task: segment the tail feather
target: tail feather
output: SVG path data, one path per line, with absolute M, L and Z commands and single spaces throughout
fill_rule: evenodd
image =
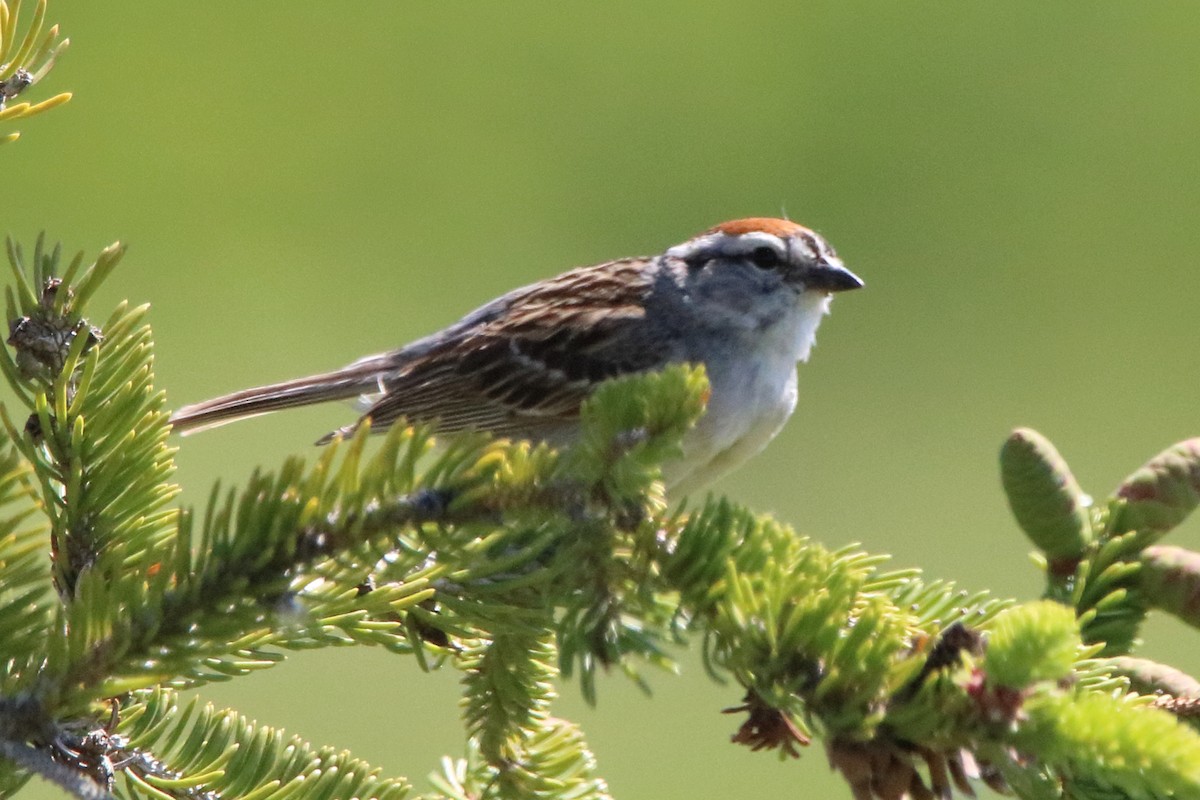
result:
M 350 399 L 360 395 L 379 391 L 382 372 L 380 363 L 372 363 L 372 359 L 364 359 L 339 370 L 244 390 L 180 408 L 172 416 L 170 421 L 175 430 L 186 434 L 238 420 L 285 409 L 329 401 Z

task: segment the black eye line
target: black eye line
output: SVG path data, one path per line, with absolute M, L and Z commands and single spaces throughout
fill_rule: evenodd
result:
M 824 261 L 829 257 L 836 257 L 836 254 L 826 241 L 817 238 L 815 235 L 806 233 L 801 236 L 803 240 L 809 247 L 817 260 Z
M 762 245 L 753 249 L 747 256 L 748 260 L 756 266 L 762 269 L 772 269 L 778 267 L 782 262 L 782 256 L 773 248 L 767 245 Z
M 758 268 L 766 270 L 776 269 L 785 263 L 785 257 L 774 248 L 768 245 L 760 245 L 747 252 L 743 257 Z M 682 257 L 685 264 L 690 271 L 695 271 L 701 269 L 718 255 L 702 250 Z

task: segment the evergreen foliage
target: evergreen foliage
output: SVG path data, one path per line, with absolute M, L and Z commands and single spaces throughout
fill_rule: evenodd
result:
M 1020 605 L 962 591 L 851 547 L 833 550 L 724 498 L 674 510 L 665 503 L 657 473 L 705 405 L 703 370 L 682 368 L 606 384 L 584 405 L 581 443 L 564 451 L 470 434 L 437 441 L 428 429 L 398 426 L 375 438 L 365 430 L 230 490 L 214 488 L 203 514 L 177 508 L 165 397 L 155 389 L 147 309 L 121 304 L 101 326 L 89 323 L 85 306 L 123 254 L 115 244 L 88 266 L 38 242 L 30 258 L 10 242 L 9 343 L 0 363 L 24 411 L 1 410 L 10 445 L 0 464 L 0 660 L 0 792 L 12 794 L 35 772 L 78 796 L 179 797 L 402 797 L 411 789 L 334 750 L 314 748 L 236 714 L 181 702 L 176 690 L 271 667 L 290 649 L 366 643 L 461 671 L 467 752 L 433 777 L 433 797 L 607 797 L 579 729 L 551 713 L 560 677 L 573 677 L 593 701 L 597 669 L 617 666 L 636 679 L 641 663 L 671 667 L 666 645 L 700 638 L 709 671 L 742 687 L 736 743 L 795 756 L 816 737 L 857 798 L 949 796 L 979 780 L 1030 797 L 1182 797 L 1200 793 L 1200 736 L 1185 722 L 1198 702 L 1193 680 L 1163 679 L 1164 668 L 1126 656 L 1150 607 L 1191 618 L 1196 556 L 1156 543 L 1196 505 L 1198 448 L 1183 442 L 1136 471 L 1104 505 L 1089 502 L 1052 446 L 1033 431 L 1018 431 L 1002 452 L 1002 472 L 1016 518 L 1045 556 L 1047 599 Z
M 617 667 L 636 681 L 645 665 L 672 668 L 667 646 L 698 640 L 712 676 L 738 685 L 736 743 L 794 757 L 818 737 L 855 798 L 948 798 L 981 783 L 1028 798 L 1200 798 L 1200 683 L 1177 670 L 1132 656 L 1143 619 L 1156 608 L 1199 627 L 1200 555 L 1160 542 L 1200 504 L 1200 439 L 1178 443 L 1136 470 L 1102 503 L 1086 495 L 1055 448 L 1034 430 L 1017 430 L 1001 450 L 1001 476 L 1016 522 L 1034 544 L 1047 581 L 1043 599 L 1020 604 L 964 591 L 850 546 L 834 550 L 724 498 L 673 509 L 663 495 L 658 472 L 704 409 L 708 386 L 702 369 L 682 367 L 605 384 L 583 405 L 581 441 L 562 451 L 470 433 L 438 439 L 427 428 L 399 425 L 373 438 L 366 426 L 307 460 L 295 457 L 235 488 L 214 487 L 203 513 L 178 507 L 166 398 L 155 387 L 147 308 L 120 304 L 103 324 L 92 324 L 88 304 L 123 256 L 115 244 L 87 265 L 38 240 L 30 257 L 9 241 L 8 336 L 0 367 L 16 401 L 0 410 L 5 432 L 0 455 L 0 797 L 11 796 L 35 774 L 79 798 L 403 798 L 413 787 L 334 749 L 315 747 L 237 714 L 182 700 L 177 691 L 271 667 L 297 648 L 372 645 L 461 673 L 465 753 L 433 774 L 428 798 L 606 798 L 609 793 L 578 727 L 552 715 L 558 687 L 570 678 L 595 703 L 597 670 Z M 45 0 L 20 44 L 14 32 L 19 3 L 0 2 L 0 105 L 44 75 L 64 46 L 55 27 L 42 37 Z M 0 121 L 41 111 L 70 97 L 0 109 Z
M 21 0 L 0 0 L 0 125 L 6 125 L 12 120 L 29 117 L 63 104 L 71 98 L 70 93 L 62 93 L 36 103 L 23 102 L 9 105 L 8 101 L 21 94 L 44 78 L 69 43 L 68 39 L 59 39 L 59 30 L 56 24 L 43 33 L 48 0 L 38 0 L 31 22 L 21 37 L 17 36 Z M 14 131 L 0 134 L 0 144 L 16 141 L 20 136 L 19 132 Z

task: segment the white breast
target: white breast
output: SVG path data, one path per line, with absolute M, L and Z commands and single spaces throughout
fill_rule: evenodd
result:
M 684 457 L 664 467 L 664 479 L 672 497 L 678 498 L 707 485 L 763 450 L 781 429 L 795 408 L 797 396 L 797 363 L 807 359 L 815 341 L 815 333 L 831 302 L 828 294 L 804 294 L 759 335 L 746 340 L 746 344 L 734 345 L 706 362 L 712 392 L 706 412 L 684 441 Z

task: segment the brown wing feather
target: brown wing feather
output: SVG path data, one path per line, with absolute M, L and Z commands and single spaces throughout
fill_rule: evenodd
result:
M 365 415 L 378 430 L 403 417 L 416 421 L 432 421 L 445 432 L 476 428 L 504 435 L 537 437 L 576 417 L 581 403 L 600 380 L 661 367 L 671 356 L 670 344 L 647 329 L 643 304 L 650 287 L 643 260 L 626 260 L 578 269 L 508 296 L 506 312 L 419 356 L 383 380 L 385 392 Z

